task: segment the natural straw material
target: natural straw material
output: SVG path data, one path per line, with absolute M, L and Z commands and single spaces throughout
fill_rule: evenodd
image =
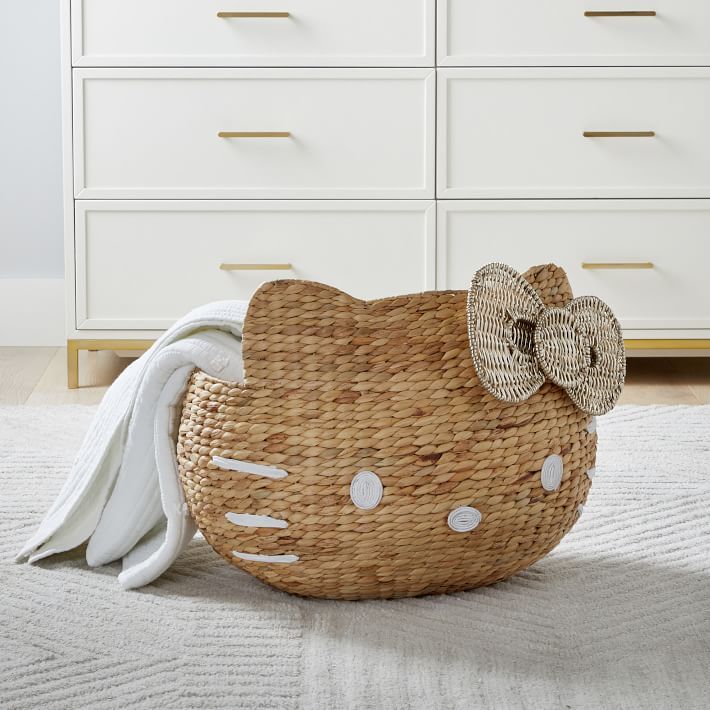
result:
M 576 520 L 591 484 L 586 472 L 595 465 L 596 434 L 586 431 L 592 418 L 578 409 L 562 389 L 548 382 L 521 404 L 507 404 L 492 397 L 479 382 L 469 351 L 466 291 L 442 291 L 363 302 L 330 287 L 304 281 L 277 281 L 263 285 L 251 300 L 244 329 L 243 350 L 246 378 L 244 385 L 218 381 L 196 371 L 185 399 L 178 446 L 180 474 L 189 508 L 207 540 L 225 559 L 275 587 L 301 595 L 347 599 L 397 597 L 464 590 L 502 580 L 531 565 L 556 546 Z M 563 307 L 572 297 L 563 270 L 543 265 L 524 274 L 547 306 Z M 352 479 L 363 470 L 375 473 L 385 486 L 380 504 L 369 510 L 358 508 L 349 497 Z M 212 461 L 213 455 L 285 469 L 287 477 L 277 480 L 219 468 Z M 544 461 L 554 453 L 562 457 L 564 469 L 560 487 L 548 493 L 540 483 Z M 451 512 L 465 506 L 481 512 L 480 523 L 468 532 L 456 532 L 446 523 Z M 288 522 L 285 529 L 238 526 L 226 518 L 227 513 L 268 516 Z M 232 552 L 256 555 L 296 555 L 299 560 L 287 564 L 239 559 Z

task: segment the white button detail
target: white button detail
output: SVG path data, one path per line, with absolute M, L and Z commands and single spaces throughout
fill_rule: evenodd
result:
M 482 515 L 480 511 L 472 507 L 463 506 L 454 510 L 449 514 L 447 522 L 449 527 L 456 532 L 468 532 L 476 528 L 480 523 L 482 519 Z
M 369 471 L 362 471 L 355 476 L 352 481 L 350 487 L 350 497 L 355 506 L 363 510 L 372 510 L 378 506 L 383 496 L 383 485 L 379 477 L 375 474 Z
M 597 468 L 593 467 L 586 471 L 587 478 L 588 477 L 591 481 L 596 475 L 596 469 Z
M 560 485 L 563 473 L 563 459 L 558 455 L 554 454 L 547 457 L 543 464 L 541 472 L 541 480 L 542 486 L 546 491 L 551 492 L 557 490 Z
M 597 430 L 597 418 L 593 416 L 590 422 L 587 427 L 587 431 L 591 434 L 595 433 Z

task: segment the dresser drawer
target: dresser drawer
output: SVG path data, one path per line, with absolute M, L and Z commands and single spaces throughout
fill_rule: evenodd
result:
M 605 69 L 444 69 L 439 73 L 438 196 L 448 198 L 643 197 L 710 197 L 710 68 Z M 631 137 L 604 137 L 604 133 L 632 133 Z
M 427 69 L 323 69 L 303 70 L 245 69 L 86 69 L 74 71 L 74 105 L 75 195 L 84 198 L 433 198 L 435 74 Z
M 704 0 L 625 0 L 622 4 L 603 0 L 438 0 L 438 63 L 445 66 L 536 66 L 705 65 L 710 63 L 710 5 Z M 619 11 L 643 14 L 618 15 Z
M 74 66 L 433 66 L 435 0 L 342 0 L 285 0 L 268 4 L 234 0 L 72 0 L 72 52 Z
M 710 329 L 710 291 L 708 287 L 708 264 L 710 260 L 710 200 L 571 200 L 567 201 L 463 201 L 439 203 L 437 271 L 437 288 L 467 288 L 474 272 L 488 262 L 504 262 L 522 271 L 532 265 L 553 262 L 566 269 L 576 295 L 597 295 L 607 302 L 618 315 L 628 336 L 643 331 L 662 329 L 670 332 L 665 337 L 699 337 L 697 329 Z M 612 266 L 650 264 L 653 268 L 602 268 Z
M 426 201 L 282 201 L 80 201 L 76 203 L 76 324 L 78 329 L 117 329 L 150 330 L 166 328 L 196 305 L 223 299 L 247 299 L 262 282 L 273 279 L 296 278 L 325 282 L 364 299 L 434 289 L 435 203 Z

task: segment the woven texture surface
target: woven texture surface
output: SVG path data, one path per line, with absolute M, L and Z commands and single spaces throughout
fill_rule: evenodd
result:
M 476 376 L 469 348 L 465 291 L 433 292 L 364 303 L 330 287 L 299 281 L 279 281 L 264 285 L 251 301 L 243 333 L 246 385 L 218 382 L 199 372 L 193 376 L 185 402 L 178 449 L 181 477 L 190 509 L 206 538 L 227 560 L 280 589 L 307 596 L 351 599 L 408 596 L 468 589 L 502 580 L 526 568 L 555 547 L 576 521 L 590 485 L 586 472 L 594 466 L 596 435 L 586 431 L 592 417 L 578 410 L 563 391 L 549 382 L 522 404 L 503 404 L 487 393 Z M 562 269 L 539 266 L 525 275 L 547 306 L 564 306 L 572 297 Z M 381 504 L 372 510 L 359 510 L 349 498 L 349 484 L 360 471 L 376 472 L 385 487 Z M 220 469 L 210 459 L 214 455 L 284 468 L 289 476 L 276 482 Z M 461 506 L 473 507 L 483 515 L 480 525 L 469 533 L 454 532 L 447 524 L 448 513 Z M 231 513 L 271 516 L 289 522 L 285 530 L 234 526 L 225 516 Z M 540 473 L 546 458 L 554 454 L 563 458 L 564 476 L 557 490 L 543 490 Z M 234 559 L 234 550 L 247 554 L 299 556 L 298 562 L 286 565 Z
M 558 548 L 527 571 L 499 585 L 455 595 L 402 600 L 350 603 L 304 600 L 278 592 L 224 563 L 203 540 L 196 539 L 172 569 L 158 581 L 136 592 L 123 592 L 115 580 L 120 566 L 89 570 L 80 551 L 29 566 L 13 563 L 14 554 L 34 530 L 62 484 L 94 410 L 80 407 L 0 408 L 0 596 L 4 605 L 0 628 L 0 707 L 16 710 L 215 709 L 344 710 L 371 708 L 468 710 L 472 708 L 610 710 L 707 710 L 710 657 L 710 446 L 710 408 L 621 408 L 600 419 L 597 471 L 584 515 Z

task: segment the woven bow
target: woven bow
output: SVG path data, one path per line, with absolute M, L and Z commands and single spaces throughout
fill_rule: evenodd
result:
M 479 270 L 473 278 L 468 296 L 468 328 L 471 353 L 479 379 L 488 392 L 499 400 L 516 403 L 526 400 L 540 388 L 547 379 L 564 389 L 577 407 L 590 414 L 600 415 L 613 408 L 622 390 L 625 374 L 625 353 L 620 325 L 607 305 L 599 299 L 591 296 L 576 298 L 563 308 L 546 307 L 532 286 L 515 270 L 503 264 L 490 264 Z

